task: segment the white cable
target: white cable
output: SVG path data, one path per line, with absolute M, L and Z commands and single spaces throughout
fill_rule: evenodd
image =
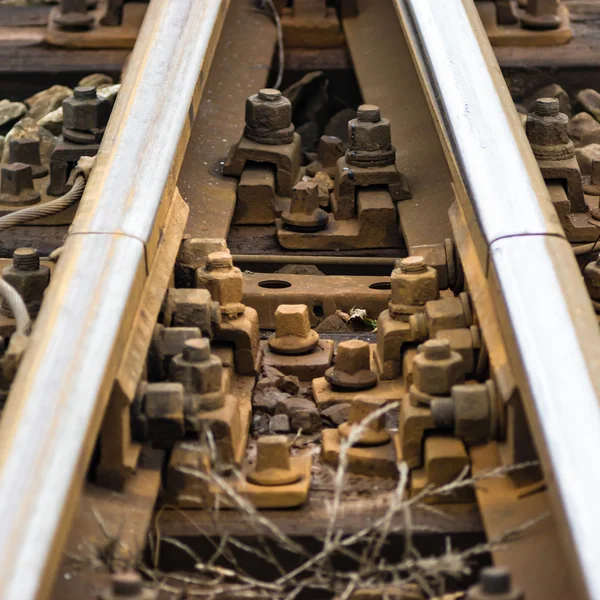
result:
M 8 306 L 13 313 L 16 324 L 16 332 L 24 335 L 28 335 L 31 329 L 31 320 L 26 306 L 20 294 L 7 282 L 4 279 L 0 278 L 0 296 Z

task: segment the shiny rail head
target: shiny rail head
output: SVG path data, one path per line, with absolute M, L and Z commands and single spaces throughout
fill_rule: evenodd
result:
M 508 236 L 540 234 L 564 235 L 511 98 L 475 9 L 468 9 L 461 0 L 449 0 L 442 2 L 420 2 L 416 0 L 394 0 L 420 71 L 421 79 L 437 117 L 437 124 L 458 188 L 459 201 L 470 204 L 464 211 L 473 213 L 488 243 Z

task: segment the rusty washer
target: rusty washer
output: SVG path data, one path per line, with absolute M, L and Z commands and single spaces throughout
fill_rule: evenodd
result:
M 391 131 L 389 119 L 381 118 L 379 106 L 365 104 L 360 106 L 357 111 L 357 117 L 349 121 L 348 125 L 349 147 L 345 154 L 347 165 L 366 168 L 387 166 L 395 163 L 396 153 L 391 141 Z
M 261 89 L 258 93 L 247 98 L 245 115 L 246 125 L 244 131 L 244 137 L 261 144 L 272 145 L 288 144 L 292 142 L 295 129 L 291 121 L 292 111 L 291 102 L 276 89 L 267 88 Z
M 561 24 L 561 20 L 558 14 L 558 4 L 557 0 L 528 0 L 525 11 L 521 17 L 521 24 L 523 28 L 535 30 L 551 30 L 559 28 Z
M 64 30 L 85 30 L 91 28 L 94 23 L 94 15 L 88 12 L 88 0 L 61 0 L 58 13 L 53 16 L 54 23 Z
M 537 160 L 566 160 L 574 157 L 574 145 L 568 134 L 568 116 L 560 111 L 560 104 L 558 98 L 541 98 L 536 101 L 532 113 L 528 114 L 526 125 L 526 132 L 535 156 Z

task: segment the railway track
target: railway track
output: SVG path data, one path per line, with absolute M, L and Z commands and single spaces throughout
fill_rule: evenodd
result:
M 498 568 L 481 572 L 482 586 L 499 597 L 553 598 L 600 598 L 598 569 L 597 451 L 600 343 L 597 318 L 585 284 L 594 292 L 593 266 L 586 268 L 598 237 L 594 194 L 585 193 L 557 99 L 539 99 L 523 127 L 472 0 L 359 2 L 357 16 L 344 3 L 341 18 L 359 89 L 345 93 L 361 98 L 349 124 L 348 148 L 332 135 L 320 138 L 319 152 L 303 151 L 291 114 L 320 94 L 292 87 L 291 102 L 270 86 L 269 65 L 278 34 L 269 17 L 243 0 L 151 1 L 73 223 L 12 227 L 3 248 L 31 237 L 39 247 L 63 245 L 31 334 L 14 333 L 3 364 L 19 363 L 0 422 L 0 515 L 0 570 L 0 599 L 91 598 L 112 583 L 106 596 L 152 598 L 210 595 L 202 586 L 230 595 L 359 598 L 362 588 L 416 598 L 443 595 L 430 572 L 393 561 L 419 531 L 449 537 L 461 557 L 469 556 L 468 542 L 482 542 L 477 569 L 491 560 Z M 269 537 L 292 566 L 272 576 L 250 560 L 248 577 L 224 549 L 232 535 L 251 545 Z M 317 559 L 333 550 L 354 561 L 359 552 L 345 539 L 366 545 L 356 577 L 327 574 Z M 122 547 L 95 569 L 77 569 L 74 556 L 104 535 Z M 459 592 L 478 580 L 441 569 Z M 217 545 L 227 568 L 196 544 L 205 537 Z M 185 580 L 183 546 L 203 578 Z M 158 561 L 158 530 L 174 550 Z M 148 576 L 145 592 L 131 568 Z M 423 533 L 424 552 L 431 553 L 431 540 Z M 488 597 L 472 587 L 467 598 Z M 572 245 L 591 244 L 588 255 Z

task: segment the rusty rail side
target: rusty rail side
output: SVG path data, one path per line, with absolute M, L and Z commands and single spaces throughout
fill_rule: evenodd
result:
M 394 0 L 432 107 L 453 174 L 458 197 L 477 246 L 479 260 L 486 275 L 505 342 L 550 491 L 553 512 L 580 598 L 600 599 L 600 571 L 596 565 L 600 547 L 600 506 L 597 501 L 600 466 L 596 457 L 600 454 L 600 331 L 570 245 L 565 240 L 531 150 L 472 0 L 446 0 L 437 3 L 418 0 Z
M 0 561 L 0 597 L 4 600 L 30 600 L 48 597 L 114 379 L 174 191 L 185 148 L 229 2 L 225 0 L 152 0 L 149 8 L 79 212 L 68 237 L 22 363 L 10 393 L 0 427 Z

